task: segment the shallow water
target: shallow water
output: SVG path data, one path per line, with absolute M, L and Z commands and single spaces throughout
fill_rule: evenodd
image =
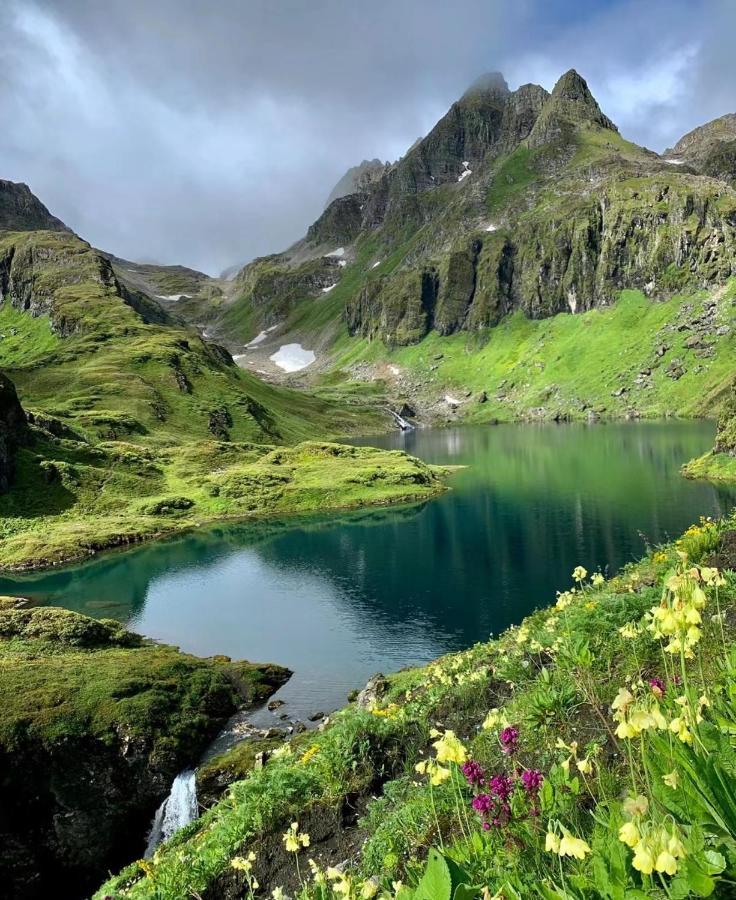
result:
M 583 426 L 485 426 L 416 431 L 360 441 L 405 449 L 431 462 L 468 465 L 451 477 L 452 490 L 430 502 L 408 507 L 363 511 L 278 523 L 212 527 L 175 539 L 104 557 L 73 568 L 0 581 L 0 594 L 15 593 L 96 616 L 118 618 L 139 632 L 192 652 L 280 662 L 295 670 L 295 676 L 280 692 L 286 711 L 297 718 L 342 706 L 349 690 L 363 685 L 371 674 L 422 662 L 489 637 L 554 599 L 555 590 L 567 587 L 575 564 L 612 571 L 641 554 L 645 538 L 652 543 L 677 535 L 701 515 L 719 515 L 733 506 L 736 492 L 682 479 L 678 467 L 713 444 L 714 424 L 670 422 Z

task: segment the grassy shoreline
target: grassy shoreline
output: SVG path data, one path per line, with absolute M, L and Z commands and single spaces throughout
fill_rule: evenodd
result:
M 1 572 L 28 572 L 83 561 L 101 552 L 172 536 L 216 522 L 256 521 L 314 513 L 422 501 L 448 489 L 443 478 L 449 470 L 427 464 L 402 452 L 319 442 L 304 442 L 288 448 L 211 441 L 186 445 L 176 449 L 154 451 L 116 441 L 91 447 L 68 440 L 44 440 L 22 451 L 18 462 L 18 480 L 12 492 L 0 499 Z

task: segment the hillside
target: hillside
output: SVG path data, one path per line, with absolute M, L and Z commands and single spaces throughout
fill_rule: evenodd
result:
M 257 893 L 320 898 L 384 897 L 405 900 L 448 900 L 481 896 L 510 900 L 611 900 L 617 898 L 729 897 L 736 867 L 736 797 L 734 793 L 734 576 L 736 536 L 732 523 L 695 525 L 673 544 L 658 547 L 610 581 L 577 567 L 571 589 L 500 638 L 386 678 L 378 676 L 320 732 L 298 736 L 278 749 L 266 748 L 266 764 L 239 775 L 220 801 L 148 863 L 135 863 L 103 885 L 94 897 L 173 900 L 188 896 L 227 900 Z
M 725 169 L 701 162 L 703 153 L 725 158 L 731 119 L 716 120 L 663 157 L 627 141 L 599 107 L 581 76 L 572 70 L 561 77 L 551 94 L 533 84 L 511 91 L 498 73 L 480 78 L 423 139 L 377 181 L 331 203 L 302 240 L 283 253 L 256 260 L 243 269 L 208 329 L 231 348 L 245 353 L 243 365 L 277 373 L 269 357 L 282 343 L 299 342 L 316 353 L 317 362 L 302 374 L 310 385 L 355 379 L 382 385 L 392 402 L 406 401 L 430 422 L 447 418 L 512 419 L 542 410 L 545 417 L 585 416 L 591 407 L 603 415 L 702 414 L 721 402 L 730 381 L 722 370 L 731 351 L 731 305 L 721 293 L 736 270 L 736 193 Z M 502 365 L 492 346 L 498 341 L 521 361 L 524 354 L 508 333 L 561 333 L 575 343 L 585 316 L 586 334 L 598 347 L 627 335 L 610 326 L 623 291 L 638 291 L 644 324 L 631 333 L 631 365 L 617 365 L 609 353 L 588 354 L 589 340 L 576 344 L 574 360 L 566 352 L 563 359 L 583 371 L 596 371 L 602 361 L 610 367 L 599 389 L 587 392 L 580 373 L 539 379 L 519 398 L 519 377 L 509 359 Z M 692 328 L 687 308 L 715 305 L 720 333 L 707 334 L 708 362 L 701 362 L 695 339 L 682 348 L 675 336 Z M 652 382 L 651 400 L 633 404 L 637 378 L 660 366 L 690 373 L 688 390 L 673 398 L 669 379 Z M 469 393 L 499 401 L 481 406 L 444 403 L 445 395 L 464 400 Z M 260 335 L 259 345 L 240 350 L 245 343 Z M 505 389 L 514 381 L 516 396 Z
M 403 455 L 351 451 L 343 462 L 341 447 L 307 443 L 277 470 L 268 466 L 279 445 L 293 445 L 316 438 L 385 429 L 391 420 L 375 394 L 320 397 L 272 385 L 237 367 L 227 349 L 206 340 L 178 314 L 178 303 L 169 296 L 168 310 L 159 296 L 164 291 L 189 291 L 194 301 L 215 287 L 207 275 L 183 268 L 133 264 L 99 252 L 67 230 L 0 231 L 0 366 L 3 370 L 0 415 L 0 483 L 5 491 L 16 473 L 15 484 L 0 500 L 0 533 L 4 543 L 3 567 L 53 564 L 217 519 L 307 512 L 321 502 L 330 508 L 415 499 L 442 489 L 436 473 Z M 356 470 L 356 453 L 365 461 Z M 31 429 L 22 428 L 26 413 Z

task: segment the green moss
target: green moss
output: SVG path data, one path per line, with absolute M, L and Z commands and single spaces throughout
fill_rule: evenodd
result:
M 19 452 L 15 487 L 0 499 L 0 537 L 3 542 L 2 566 L 8 569 L 44 566 L 86 557 L 105 549 L 143 541 L 219 519 L 285 515 L 415 500 L 428 497 L 444 489 L 436 470 L 403 453 L 312 442 L 281 449 L 263 445 L 215 441 L 184 444 L 180 448 L 152 450 L 114 441 L 92 446 L 69 440 L 39 436 L 33 446 Z

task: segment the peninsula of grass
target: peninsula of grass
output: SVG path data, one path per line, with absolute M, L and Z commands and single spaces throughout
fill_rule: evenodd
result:
M 576 568 L 572 589 L 501 637 L 378 682 L 374 693 L 338 712 L 324 731 L 297 737 L 229 789 L 225 797 L 144 863 L 135 863 L 100 887 L 95 899 L 174 900 L 188 896 L 229 900 L 246 896 L 289 896 L 322 900 L 377 897 L 404 900 L 470 900 L 474 897 L 557 900 L 729 897 L 736 877 L 736 658 L 736 532 L 732 521 L 695 525 L 676 543 L 658 547 L 611 579 Z
M 284 448 L 258 444 L 218 441 L 190 442 L 174 448 L 153 449 L 115 440 L 92 445 L 65 437 L 55 438 L 36 428 L 34 441 L 18 454 L 16 482 L 12 490 L 0 498 L 0 569 L 9 570 L 42 568 L 83 559 L 103 550 L 129 545 L 190 529 L 213 521 L 231 519 L 261 519 L 366 506 L 376 506 L 427 499 L 445 489 L 444 472 L 402 452 L 311 441 Z

